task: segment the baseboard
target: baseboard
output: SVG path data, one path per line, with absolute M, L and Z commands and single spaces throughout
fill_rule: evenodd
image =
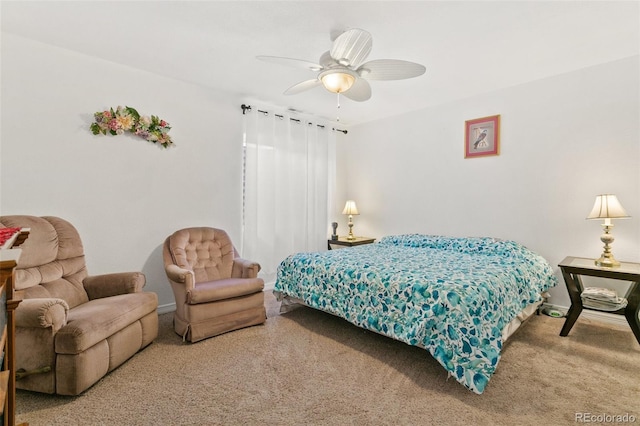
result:
M 598 311 L 584 309 L 581 313 L 578 319 L 583 318 L 596 321 L 623 326 L 628 326 L 625 316 Z M 549 307 L 559 311 L 566 315 L 569 307 L 556 305 L 545 303 L 543 307 Z
M 176 304 L 174 303 L 168 303 L 170 304 L 159 305 L 157 309 L 158 314 L 162 314 L 166 313 L 173 312 L 176 310 Z

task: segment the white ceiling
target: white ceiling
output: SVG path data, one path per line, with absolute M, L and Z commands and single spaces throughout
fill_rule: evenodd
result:
M 316 114 L 331 120 L 336 118 L 336 96 L 319 87 L 297 95 L 286 96 L 281 93 L 295 83 L 315 77 L 312 72 L 259 61 L 257 55 L 283 56 L 317 62 L 321 54 L 330 49 L 332 37 L 349 28 L 362 28 L 373 34 L 373 49 L 368 59 L 402 59 L 424 64 L 428 71 L 421 77 L 400 81 L 372 81 L 372 99 L 362 103 L 341 98 L 340 121 L 347 125 L 399 114 L 638 54 L 640 41 L 639 1 L 542 1 L 465 2 L 443 1 L 138 1 L 6 1 L 1 2 L 1 22 L 3 31 L 187 82 L 234 93 L 241 102 L 259 102 Z

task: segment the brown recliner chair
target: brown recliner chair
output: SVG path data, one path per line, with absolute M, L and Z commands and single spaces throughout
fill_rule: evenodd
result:
M 176 308 L 174 315 L 174 331 L 190 342 L 194 342 L 230 331 L 264 323 L 266 319 L 266 311 L 264 305 L 264 281 L 256 276 L 260 269 L 260 264 L 240 258 L 227 233 L 223 230 L 206 227 L 194 227 L 177 231 L 165 240 L 163 251 L 165 270 L 175 296 Z
M 89 276 L 86 268 L 82 242 L 77 231 L 69 222 L 57 217 L 13 216 L 1 216 L 0 227 L 15 227 L 30 228 L 29 238 L 21 245 L 22 253 L 15 271 L 15 296 L 22 299 L 15 312 L 17 388 L 46 393 L 66 395 L 78 395 L 153 341 L 158 336 L 157 294 L 150 292 L 142 292 L 146 277 L 140 272 L 129 272 Z

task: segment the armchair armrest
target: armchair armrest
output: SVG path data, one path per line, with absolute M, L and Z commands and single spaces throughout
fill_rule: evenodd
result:
M 83 281 L 84 288 L 90 300 L 123 294 L 141 292 L 146 282 L 145 275 L 139 272 L 125 272 L 121 273 L 115 273 L 92 276 L 87 276 Z
M 165 271 L 170 281 L 177 283 L 184 284 L 187 291 L 193 289 L 195 285 L 195 277 L 193 271 L 186 269 L 180 267 L 174 264 L 165 265 Z
M 238 257 L 236 257 L 233 264 L 232 277 L 239 278 L 256 278 L 261 268 L 261 266 L 256 262 L 248 260 Z
M 34 328 L 46 328 L 51 327 L 54 333 L 67 324 L 67 316 L 69 309 L 68 305 L 64 300 L 55 298 L 34 298 L 32 299 L 23 299 L 15 311 L 17 327 Z

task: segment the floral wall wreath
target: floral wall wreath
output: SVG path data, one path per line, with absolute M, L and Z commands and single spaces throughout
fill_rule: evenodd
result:
M 134 108 L 118 106 L 114 112 L 113 108 L 100 112 L 94 113 L 95 122 L 90 127 L 94 135 L 102 134 L 106 135 L 108 131 L 112 135 L 119 135 L 128 132 L 132 133 L 148 141 L 159 144 L 166 148 L 173 144 L 168 132 L 171 128 L 167 122 L 153 115 L 149 116 L 141 116 Z

